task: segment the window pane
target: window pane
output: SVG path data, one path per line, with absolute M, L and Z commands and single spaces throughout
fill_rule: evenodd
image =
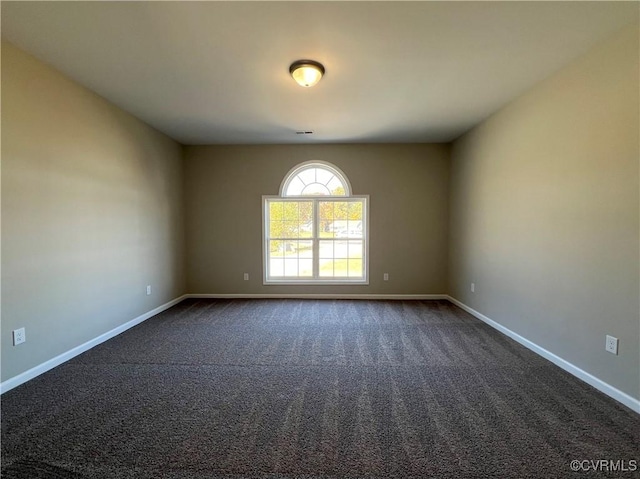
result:
M 272 258 L 280 257 L 284 257 L 284 244 L 285 242 L 277 240 L 273 241 L 273 240 L 269 242 L 269 248 L 270 254 Z
M 298 244 L 298 255 L 301 257 L 305 257 L 312 258 L 313 256 L 313 242 L 311 241 L 299 241 Z
M 347 258 L 349 257 L 348 250 L 348 245 L 347 241 L 335 241 L 334 244 L 334 258 Z
M 318 228 L 319 226 L 319 231 L 318 236 L 321 238 L 331 238 L 335 237 L 331 229 L 331 222 L 327 221 L 324 221 L 319 223 Z
M 307 259 L 302 259 L 302 257 L 299 261 L 299 276 L 304 277 L 312 277 L 313 275 L 313 261 L 311 258 Z
M 334 220 L 331 229 L 334 234 L 334 237 L 339 238 L 344 238 L 348 236 L 348 225 L 347 221 L 348 203 L 342 201 L 333 202 L 334 210 Z
M 339 220 L 347 220 L 348 216 L 348 202 L 338 201 L 334 203 L 334 219 Z
M 334 176 L 327 184 L 327 186 L 332 195 L 345 195 L 345 189 L 340 180 Z
M 321 221 L 326 220 L 333 220 L 334 216 L 334 202 L 330 201 L 318 201 L 319 218 Z
M 295 258 L 285 258 L 284 263 L 285 265 L 284 270 L 284 275 L 282 276 L 289 277 L 298 277 L 298 261 L 297 257 Z
M 296 177 L 300 178 L 305 185 L 311 184 L 316 182 L 316 168 L 308 168 L 308 169 L 301 171 Z
M 351 238 L 360 238 L 363 236 L 362 227 L 362 221 L 353 221 L 349 220 L 347 224 L 347 236 Z
M 280 247 L 282 254 L 282 256 L 292 256 L 290 255 L 296 253 L 297 246 L 297 242 L 294 241 L 284 240 L 279 243 L 281 243 Z
M 321 238 L 334 237 L 332 228 L 333 218 L 333 202 L 320 201 L 318 204 L 318 211 L 319 217 L 318 234 Z
M 299 271 L 299 276 L 304 277 L 313 277 L 313 241 L 298 241 L 298 251 L 299 265 L 298 263 Z
M 299 207 L 299 221 L 306 223 L 312 221 L 313 217 L 313 203 L 308 201 L 298 203 Z
M 334 178 L 334 174 L 329 171 L 325 169 L 320 168 L 316 168 L 316 181 L 325 185 L 327 185 L 332 178 Z
M 302 191 L 301 195 L 312 196 L 320 196 L 329 195 L 330 193 L 329 189 L 326 186 L 319 183 L 312 183 L 304 187 Z
M 269 226 L 269 237 L 272 238 L 282 238 L 284 233 L 284 223 L 283 221 L 271 220 Z
M 334 256 L 334 242 L 332 241 L 320 241 L 319 244 L 319 257 L 322 258 L 333 258 Z
M 284 275 L 284 258 L 275 258 L 272 256 L 269 262 L 269 275 L 272 277 L 280 277 Z
M 288 196 L 299 196 L 301 193 L 305 185 L 296 175 L 289 184 L 285 193 Z
M 324 238 L 329 238 L 333 237 L 332 225 L 333 221 L 333 202 L 320 201 L 318 204 L 319 224 L 318 225 L 318 236 Z
M 269 217 L 271 221 L 278 220 L 283 220 L 283 202 L 273 201 L 269 201 Z
M 306 223 L 300 224 L 299 229 L 299 237 L 304 238 L 312 238 L 313 236 L 313 222 L 310 222 Z
M 362 241 L 356 241 L 352 240 L 348 242 L 348 256 L 350 259 L 357 258 L 362 258 L 362 253 L 363 249 L 362 248 L 363 244 Z
M 334 271 L 333 267 L 334 261 L 331 259 L 319 259 L 319 277 L 334 277 Z
M 362 214 L 363 210 L 362 206 L 362 202 L 358 201 L 351 201 L 348 206 L 348 220 L 362 220 Z
M 299 225 L 297 221 L 282 221 L 283 227 L 282 238 L 297 238 L 299 235 Z
M 348 275 L 348 260 L 344 259 L 336 259 L 334 262 L 334 276 L 337 277 L 347 277 Z
M 289 221 L 297 221 L 299 213 L 299 203 L 292 201 L 283 202 L 284 208 L 284 214 L 283 219 Z
M 319 241 L 319 276 L 326 278 L 360 278 L 364 277 L 363 262 L 362 258 L 363 248 L 363 240 L 352 240 L 348 241 L 342 240 L 333 241 L 327 240 Z
M 363 277 L 362 259 L 348 259 L 348 277 Z

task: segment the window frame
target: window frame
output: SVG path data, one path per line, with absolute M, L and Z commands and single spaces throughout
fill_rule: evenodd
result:
M 345 175 L 336 166 L 320 161 L 309 161 L 297 165 L 288 172 L 281 184 L 279 195 L 262 195 L 262 233 L 263 265 L 263 285 L 369 285 L 369 221 L 370 199 L 369 195 L 351 195 L 351 186 Z M 362 238 L 351 238 L 351 240 L 362 240 L 362 258 L 363 276 L 354 278 L 344 277 L 324 277 L 319 274 L 320 259 L 319 254 L 320 241 L 333 239 L 320 237 L 318 227 L 320 223 L 319 212 L 319 203 L 324 201 L 346 202 L 356 201 L 361 203 L 363 210 L 362 219 L 363 223 Z M 312 245 L 313 277 L 270 277 L 270 257 L 269 241 L 274 239 L 269 237 L 270 211 L 268 205 L 272 201 L 312 202 L 312 237 L 296 238 L 295 241 L 311 241 Z M 335 175 L 342 183 L 345 191 L 345 195 L 305 195 L 287 196 L 286 191 L 289 184 L 298 174 L 309 168 L 325 168 Z M 344 241 L 350 241 L 347 236 Z

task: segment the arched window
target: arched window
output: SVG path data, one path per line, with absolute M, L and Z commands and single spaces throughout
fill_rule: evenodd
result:
M 334 166 L 327 163 L 311 162 L 306 162 L 292 169 L 286 176 L 281 186 L 280 193 L 281 196 L 350 196 L 351 188 L 348 181 L 342 172 Z
M 367 283 L 368 219 L 367 196 L 355 196 L 351 194 L 351 186 L 346 176 L 335 166 L 325 162 L 304 162 L 288 172 L 280 186 L 280 196 L 263 196 L 264 222 L 263 234 L 264 262 L 264 284 L 319 284 Z

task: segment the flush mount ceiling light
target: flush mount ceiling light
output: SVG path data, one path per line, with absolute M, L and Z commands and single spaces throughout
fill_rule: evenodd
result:
M 290 73 L 296 82 L 301 86 L 306 87 L 310 87 L 319 82 L 325 72 L 323 65 L 313 60 L 299 60 L 290 65 Z

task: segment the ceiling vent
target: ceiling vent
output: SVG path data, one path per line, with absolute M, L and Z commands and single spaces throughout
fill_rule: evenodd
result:
M 299 135 L 309 135 L 313 134 L 313 131 L 309 131 L 299 130 L 301 131 L 296 131 L 296 134 Z

